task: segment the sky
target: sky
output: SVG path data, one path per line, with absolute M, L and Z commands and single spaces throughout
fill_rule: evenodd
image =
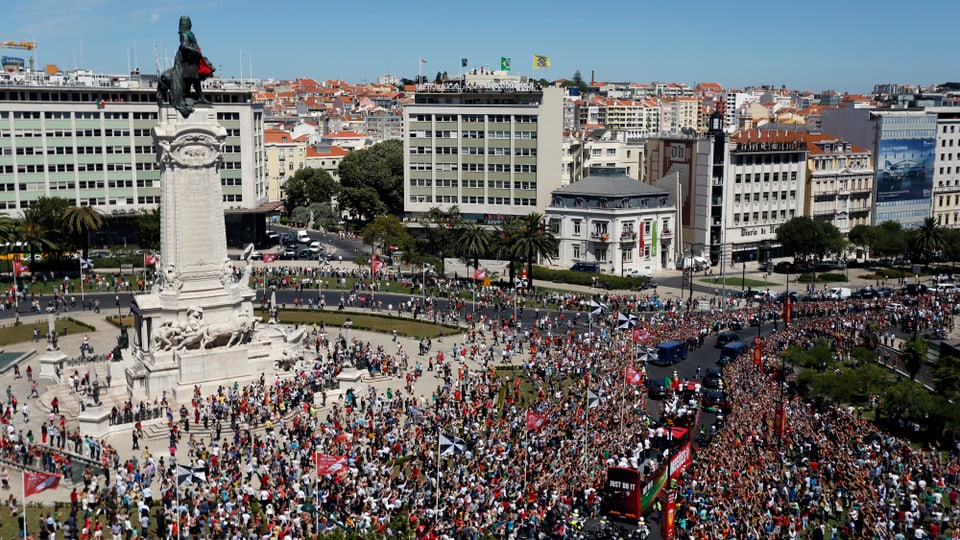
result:
M 350 83 L 376 82 L 378 76 L 390 74 L 414 79 L 423 57 L 422 73 L 432 79 L 439 72 L 458 73 L 461 58 L 468 58 L 468 67 L 499 68 L 501 56 L 512 59 L 512 74 L 551 79 L 572 78 L 578 70 L 585 80 L 644 82 L 718 82 L 728 89 L 757 85 L 785 86 L 790 89 L 867 93 L 878 83 L 932 84 L 958 80 L 954 22 L 960 19 L 960 1 L 932 0 L 913 12 L 906 5 L 864 0 L 789 2 L 746 0 L 727 2 L 688 0 L 684 2 L 590 2 L 562 0 L 406 1 L 327 2 L 320 0 L 290 0 L 275 3 L 261 0 L 5 0 L 0 41 L 36 41 L 36 65 L 55 64 L 63 70 L 78 67 L 117 74 L 139 66 L 143 74 L 156 72 L 156 56 L 162 65 L 172 61 L 178 42 L 177 28 L 180 15 L 190 15 L 199 44 L 222 77 L 342 79 Z M 549 56 L 552 67 L 533 71 L 533 54 Z M 0 54 L 27 58 L 28 51 L 3 49 Z

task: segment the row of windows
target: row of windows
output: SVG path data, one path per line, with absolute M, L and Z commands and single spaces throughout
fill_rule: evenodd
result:
M 950 196 L 949 195 L 945 196 L 938 196 L 938 207 L 943 207 L 946 203 L 947 207 L 951 205 L 950 200 Z M 953 201 L 954 199 L 953 205 L 960 205 L 960 195 L 953 195 Z
M 483 155 L 506 156 L 511 155 L 511 149 L 508 147 L 436 147 L 411 146 L 409 154 L 414 155 L 427 155 L 433 153 L 447 155 L 455 155 L 459 153 L 466 155 Z M 537 156 L 537 148 L 513 148 L 512 155 L 517 156 Z
M 534 115 L 477 115 L 465 114 L 459 115 L 459 119 L 464 122 L 482 122 L 485 120 L 492 123 L 508 123 L 512 121 L 518 123 L 535 123 L 538 117 Z M 458 121 L 458 115 L 452 114 L 438 114 L 434 115 L 428 114 L 416 114 L 411 116 L 411 121 L 426 122 L 434 121 L 437 122 L 454 122 Z
M 770 212 L 762 212 L 745 213 L 741 214 L 737 213 L 733 214 L 734 225 L 739 225 L 741 222 L 741 215 L 742 217 L 742 222 L 746 224 L 751 222 L 751 215 L 753 222 L 766 222 L 772 219 L 777 221 L 778 212 L 774 211 Z M 783 221 L 789 219 L 793 219 L 795 216 L 795 210 L 779 210 L 779 221 Z
M 734 165 L 750 165 L 773 164 L 792 164 L 801 162 L 803 154 L 799 153 L 768 153 L 766 154 L 745 154 L 732 154 L 731 159 Z
M 410 183 L 412 187 L 441 187 L 458 187 L 462 181 L 455 179 L 438 179 L 434 180 L 428 179 L 412 179 Z M 510 189 L 511 185 L 511 181 L 492 180 L 488 180 L 485 186 L 491 189 Z M 521 182 L 512 182 L 513 189 L 520 190 L 536 190 L 536 182 Z M 484 187 L 484 181 L 480 180 L 462 180 L 463 188 L 471 188 L 478 189 Z
M 782 192 L 772 191 L 774 192 L 753 193 L 752 198 L 753 202 L 759 202 L 761 199 L 761 195 L 763 201 L 768 201 L 772 197 L 773 200 L 778 200 L 778 192 L 780 200 L 787 200 L 787 191 L 780 191 Z M 796 191 L 792 189 L 789 193 L 789 200 L 795 200 L 796 196 Z M 741 203 L 741 194 L 734 194 L 734 203 Z M 750 202 L 751 198 L 751 194 L 743 194 L 743 202 Z
M 787 173 L 784 171 L 782 178 L 780 172 L 774 172 L 772 173 L 759 173 L 753 174 L 749 173 L 743 174 L 739 173 L 735 175 L 735 183 L 741 183 L 762 182 L 771 182 L 769 181 L 777 182 L 781 180 L 788 181 Z M 792 170 L 789 174 L 789 181 L 795 182 L 797 179 L 797 172 Z
M 433 195 L 416 195 L 414 194 L 410 196 L 410 203 L 448 203 L 481 204 L 511 205 L 518 206 L 536 206 L 537 203 L 535 198 L 487 197 L 471 196 L 458 197 L 455 195 L 447 195 L 437 196 L 435 201 Z

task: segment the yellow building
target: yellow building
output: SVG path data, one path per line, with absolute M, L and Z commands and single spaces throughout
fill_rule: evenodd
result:
M 264 134 L 264 147 L 267 182 L 267 194 L 269 201 L 279 201 L 284 199 L 283 186 L 286 179 L 294 175 L 297 170 L 306 166 L 307 136 L 294 137 L 286 131 L 277 129 L 265 129 Z

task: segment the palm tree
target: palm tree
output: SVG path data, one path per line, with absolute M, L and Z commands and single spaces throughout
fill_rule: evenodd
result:
M 73 206 L 66 209 L 63 216 L 63 222 L 68 231 L 79 236 L 81 248 L 82 256 L 85 261 L 88 257 L 89 243 L 88 235 L 89 231 L 99 230 L 105 223 L 105 218 L 99 211 L 90 206 Z
M 558 249 L 558 242 L 555 236 L 548 230 L 544 215 L 535 211 L 521 220 L 521 228 L 515 240 L 515 254 L 524 257 L 526 262 L 528 279 L 532 282 L 534 262 L 542 258 L 553 259 Z
M 515 276 L 516 241 L 519 236 L 523 224 L 519 218 L 511 215 L 506 217 L 496 228 L 494 232 L 495 255 L 499 259 L 507 259 L 509 262 L 509 275 L 510 283 L 514 282 Z
M 924 218 L 923 225 L 912 231 L 910 238 L 910 246 L 912 250 L 922 255 L 926 265 L 933 257 L 934 253 L 941 251 L 945 246 L 945 236 L 944 229 L 939 225 L 933 217 Z
M 23 217 L 20 221 L 17 228 L 17 236 L 22 243 L 27 247 L 29 254 L 29 260 L 33 265 L 37 250 L 43 251 L 46 248 L 55 249 L 56 245 L 51 239 L 57 234 L 57 231 L 47 229 L 44 225 L 43 221 L 43 217 L 37 209 L 31 208 L 26 208 L 23 213 Z
M 490 230 L 477 223 L 469 223 L 463 229 L 455 241 L 455 248 L 460 255 L 471 259 L 474 269 L 477 269 L 479 265 L 479 256 L 489 251 L 493 240 Z

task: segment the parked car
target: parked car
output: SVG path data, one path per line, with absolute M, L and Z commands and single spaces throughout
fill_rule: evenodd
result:
M 281 260 L 293 260 L 297 258 L 297 252 L 293 249 L 287 248 L 278 254 L 277 258 Z
M 315 255 L 309 248 L 304 248 L 299 251 L 297 255 L 297 259 L 309 260 L 313 259 Z
M 850 294 L 850 298 L 855 299 L 873 299 L 879 296 L 872 288 L 862 288 Z
M 773 272 L 782 274 L 793 273 L 793 267 L 792 263 L 786 261 L 782 261 L 775 264 L 773 268 Z
M 600 273 L 600 264 L 597 262 L 580 261 L 573 264 L 571 268 L 572 271 L 588 272 L 595 273 Z
M 311 242 L 308 249 L 314 254 L 319 253 L 325 249 L 321 241 L 314 241 L 312 242 Z
M 708 368 L 702 380 L 702 387 L 709 389 L 720 389 L 722 385 L 722 374 L 720 370 L 715 368 Z
M 625 273 L 626 277 L 637 278 L 644 277 L 642 278 L 652 279 L 653 275 L 652 271 L 647 268 L 642 269 L 631 269 Z

